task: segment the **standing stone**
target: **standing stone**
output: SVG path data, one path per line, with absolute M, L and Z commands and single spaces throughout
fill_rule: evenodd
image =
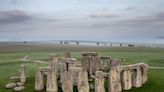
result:
M 49 66 L 50 68 L 51 66 L 52 71 L 55 72 L 55 73 L 57 77 L 58 80 L 60 73 L 59 74 L 60 71 L 60 63 L 58 62 L 58 58 L 54 58 L 53 61 L 50 61 Z
M 51 67 L 54 72 L 55 70 L 56 62 L 52 61 L 50 61 L 49 66 L 50 67 Z
M 60 66 L 60 78 L 62 74 L 67 70 L 66 63 L 61 63 Z
M 138 68 L 134 69 L 133 68 L 132 81 L 132 86 L 138 88 L 136 87 L 141 87 L 142 85 L 142 75 L 140 66 L 135 66 Z
M 110 72 L 109 73 L 109 78 L 108 76 L 109 84 L 109 92 L 121 92 L 122 90 L 120 76 L 120 71 L 116 70 L 116 68 L 112 68 Z
M 48 71 L 47 77 L 47 81 L 46 90 L 48 92 L 57 92 L 58 91 L 57 80 L 55 72 L 51 69 L 53 68 L 50 68 Z
M 61 84 L 61 82 L 62 80 L 61 80 L 62 79 L 62 76 L 65 71 L 67 71 L 67 66 L 66 63 L 60 63 L 60 75 L 59 76 L 60 76 L 60 80 L 59 81 L 60 81 L 60 84 Z M 61 85 L 60 85 L 61 86 Z
M 110 71 L 108 70 L 112 68 L 110 68 L 111 66 L 110 67 L 111 62 L 110 64 L 111 60 L 111 57 L 109 56 L 105 56 L 101 57 L 101 70 Z
M 78 92 L 89 92 L 89 88 L 88 77 L 88 73 L 85 71 L 81 71 L 83 72 L 79 72 L 78 75 Z
M 89 56 L 82 56 L 82 66 L 83 66 L 85 71 L 89 72 L 89 68 L 90 66 L 89 67 L 90 63 Z
M 23 65 L 21 65 L 20 70 L 20 82 L 24 82 L 23 83 L 26 81 L 25 72 L 25 66 Z
M 141 68 L 142 76 L 142 83 L 145 84 L 146 83 L 148 79 L 147 77 L 148 73 L 147 75 L 148 69 L 148 65 L 144 64 L 144 66 L 143 64 Z
M 62 74 L 61 78 L 62 88 L 63 92 L 73 92 L 73 80 L 71 72 L 67 71 L 66 71 Z
M 99 59 L 95 58 L 95 56 L 96 58 L 98 54 L 95 52 L 85 52 L 83 53 L 82 54 L 82 64 L 84 68 L 85 71 L 89 72 L 89 75 L 95 74 L 95 72 L 97 68 L 95 65 L 98 65 L 96 64 L 97 62 L 96 61 Z M 94 60 L 95 62 L 92 61 Z M 100 63 L 100 62 L 99 61 L 99 63 Z
M 95 74 L 97 70 L 98 72 L 100 68 L 100 61 L 101 61 L 100 57 L 96 56 L 92 56 L 94 57 L 91 57 L 91 63 L 92 73 Z
M 38 69 L 37 73 L 36 71 L 35 84 L 35 90 L 40 91 L 44 89 L 44 84 L 43 73 Z
M 103 72 L 101 71 L 96 71 L 95 85 L 95 92 L 105 92 L 104 83 L 105 79 L 103 75 Z
M 132 88 L 132 77 L 131 79 L 132 74 L 131 76 L 131 71 L 130 70 L 126 70 L 122 72 L 122 86 L 123 90 L 128 90 Z
M 92 57 L 91 56 L 87 56 L 90 58 L 88 58 L 89 64 L 89 75 L 92 75 L 93 73 L 93 66 Z
M 73 79 L 73 85 L 76 86 L 78 85 L 78 73 L 82 71 L 83 71 L 83 67 L 70 67 L 69 70 L 71 72 Z

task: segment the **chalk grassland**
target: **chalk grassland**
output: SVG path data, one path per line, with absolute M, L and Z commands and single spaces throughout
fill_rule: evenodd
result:
M 143 62 L 149 64 L 150 66 L 157 67 L 164 67 L 164 49 L 158 48 L 122 48 L 98 46 L 90 46 L 70 45 L 61 45 L 41 43 L 0 43 L 0 92 L 14 92 L 11 90 L 5 89 L 5 84 L 13 81 L 15 80 L 10 80 L 9 77 L 12 76 L 18 75 L 18 71 L 19 67 L 21 64 L 25 64 L 26 68 L 26 75 L 30 76 L 31 77 L 27 78 L 27 82 L 25 86 L 26 87 L 24 91 L 22 92 L 35 92 L 34 89 L 35 72 L 37 68 L 37 67 L 44 66 L 48 66 L 45 64 L 33 62 L 34 60 L 38 60 L 46 62 L 48 61 L 48 54 L 52 54 L 52 53 L 61 55 L 62 57 L 64 51 L 71 51 L 72 56 L 77 58 L 80 63 L 81 56 L 81 52 L 86 51 L 94 51 L 98 52 L 100 56 L 112 56 L 113 58 L 117 58 L 122 60 L 122 64 L 130 64 L 134 63 Z M 123 92 L 164 92 L 164 70 L 162 69 L 149 69 L 149 81 L 141 88 L 133 88 L 132 90 Z M 26 62 L 22 62 L 19 60 L 25 56 L 25 55 L 29 55 L 29 57 L 31 61 Z M 107 92 L 107 82 L 105 83 L 106 91 Z M 75 87 L 74 90 L 78 90 Z M 46 91 L 41 91 L 44 92 Z

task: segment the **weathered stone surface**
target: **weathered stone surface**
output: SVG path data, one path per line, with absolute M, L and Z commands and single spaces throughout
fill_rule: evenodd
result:
M 110 68 L 115 67 L 120 65 L 120 61 L 119 60 L 115 60 L 111 59 L 110 64 Z
M 11 76 L 10 78 L 11 80 L 20 79 L 20 76 Z
M 121 82 L 120 75 L 120 71 L 116 71 L 118 70 L 116 68 L 112 68 L 110 72 L 109 73 L 109 78 L 108 76 L 109 84 L 109 92 L 121 92 L 122 91 Z
M 67 70 L 66 63 L 61 63 L 60 66 L 60 78 L 61 80 L 61 75 Z
M 148 77 L 147 71 L 148 73 L 148 65 L 144 64 L 141 66 L 142 78 L 142 82 L 144 85 L 147 81 L 148 79 L 147 75 Z
M 110 63 L 111 57 L 109 56 L 102 56 L 104 57 L 99 57 L 101 58 L 100 65 L 100 70 L 107 71 L 109 71 L 110 68 L 111 70 L 110 66 L 111 68 Z
M 123 90 L 128 90 L 132 88 L 132 76 L 131 78 L 132 75 L 130 70 L 126 70 L 122 72 L 122 79 L 121 77 L 122 82 L 122 86 Z
M 61 75 L 61 79 L 62 87 L 63 92 L 73 92 L 73 80 L 72 75 L 70 71 L 66 71 Z
M 20 76 L 11 76 L 10 78 L 11 80 L 15 80 L 20 79 Z M 30 76 L 25 76 L 27 78 Z
M 142 77 L 141 68 L 139 66 L 138 68 L 133 70 L 132 79 L 132 86 L 135 87 L 141 87 L 142 85 Z
M 57 92 L 58 91 L 57 80 L 55 72 L 51 69 L 53 68 L 50 68 L 47 75 L 47 79 L 46 90 L 48 92 Z
M 111 59 L 111 56 L 102 56 L 100 57 L 102 60 L 106 60 Z
M 76 59 L 74 58 L 65 58 L 64 63 L 66 63 L 66 69 L 68 72 L 69 67 L 73 67 L 76 61 Z
M 60 70 L 61 73 L 65 72 L 67 70 L 66 63 L 61 63 Z
M 78 73 L 82 71 L 83 71 L 83 67 L 69 67 L 69 71 L 72 73 L 73 81 L 73 85 L 76 86 L 77 86 L 78 82 Z
M 51 61 L 49 65 L 49 66 L 52 70 L 53 71 L 56 73 L 57 79 L 61 78 L 60 77 L 60 73 L 61 63 L 57 61 L 59 60 L 54 60 L 56 61 Z
M 44 83 L 43 74 L 39 69 L 36 73 L 35 80 L 35 90 L 39 91 L 44 89 Z
M 8 83 L 7 85 L 6 83 L 6 88 L 13 88 L 17 86 L 17 84 L 15 83 Z
M 86 71 L 82 71 L 78 73 L 78 92 L 89 92 L 89 88 L 88 77 L 88 73 Z
M 20 82 L 17 82 L 17 85 L 20 86 L 24 86 L 24 83 Z
M 105 92 L 104 83 L 105 79 L 102 71 L 96 71 L 95 85 L 95 92 Z
M 90 59 L 89 56 L 82 56 L 82 65 L 84 68 L 84 70 L 89 72 L 90 63 Z
M 96 52 L 83 52 L 82 55 L 85 56 L 97 56 L 99 54 Z
M 25 66 L 23 65 L 21 65 L 20 70 L 20 82 L 25 82 L 26 81 L 25 70 Z
M 20 86 L 16 87 L 12 90 L 17 91 L 21 91 L 25 89 L 25 87 L 23 86 Z
M 91 68 L 93 69 L 91 71 L 93 72 L 90 74 L 95 74 L 97 70 L 98 72 L 100 68 L 100 59 L 101 61 L 100 57 L 96 56 L 93 56 L 92 58 L 91 56 L 90 67 Z
M 98 54 L 94 52 L 85 52 L 87 53 L 82 53 L 82 66 L 83 66 L 85 71 L 89 72 L 89 75 L 96 74 L 94 73 L 100 69 L 100 59 L 101 61 L 100 57 L 97 56 Z

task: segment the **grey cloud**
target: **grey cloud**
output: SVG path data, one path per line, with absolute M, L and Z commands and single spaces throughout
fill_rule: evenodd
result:
M 1 11 L 0 14 L 0 24 L 5 24 L 16 23 L 28 20 L 32 18 L 32 17 L 25 13 L 25 12 L 17 10 L 14 10 L 10 11 Z
M 93 14 L 89 16 L 91 17 L 89 18 L 109 18 L 120 17 L 118 15 L 110 14 Z
M 57 19 L 52 19 L 42 18 L 38 18 L 34 20 L 45 22 L 55 22 L 60 20 Z
M 140 8 L 138 7 L 128 7 L 124 9 L 121 10 L 129 11 L 130 10 L 135 10 Z
M 156 20 L 160 21 L 164 21 L 164 12 L 159 12 L 161 13 L 158 13 L 155 17 Z
M 156 36 L 158 37 L 154 37 L 157 39 L 164 39 L 164 36 Z
M 139 26 L 137 25 L 141 26 L 144 25 L 142 26 L 151 25 L 156 25 L 157 24 L 158 25 L 164 23 L 164 12 L 160 12 L 162 13 L 158 13 L 153 15 L 153 14 L 149 16 L 142 16 L 134 18 L 121 21 L 118 21 L 117 23 L 130 25 Z

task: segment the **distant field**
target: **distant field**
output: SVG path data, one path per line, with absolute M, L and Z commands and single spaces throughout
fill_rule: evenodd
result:
M 93 51 L 98 52 L 100 56 L 112 56 L 113 58 L 117 58 L 122 60 L 122 64 L 130 64 L 134 63 L 143 62 L 149 64 L 150 66 L 157 67 L 164 67 L 164 49 L 160 48 L 124 48 L 114 47 L 96 46 L 66 45 L 38 43 L 0 43 L 0 92 L 14 92 L 11 90 L 5 89 L 4 87 L 6 83 L 11 82 L 9 79 L 10 76 L 18 75 L 18 71 L 19 67 L 21 64 L 25 64 L 26 68 L 26 72 L 28 76 L 30 76 L 31 77 L 27 79 L 26 88 L 23 92 L 35 92 L 34 89 L 34 79 L 36 68 L 40 66 L 48 66 L 45 64 L 40 64 L 32 62 L 32 60 L 35 60 L 48 61 L 48 54 L 56 53 L 62 56 L 64 51 L 70 51 L 73 57 L 76 57 L 80 63 L 81 57 L 81 52 L 86 51 Z M 162 69 L 150 69 L 149 72 L 149 81 L 142 88 L 134 89 L 133 89 L 129 91 L 123 91 L 126 92 L 164 92 L 164 70 Z M 24 57 L 25 55 L 29 55 L 31 61 L 25 62 L 21 62 L 19 59 Z M 46 91 L 41 91 L 44 92 Z

